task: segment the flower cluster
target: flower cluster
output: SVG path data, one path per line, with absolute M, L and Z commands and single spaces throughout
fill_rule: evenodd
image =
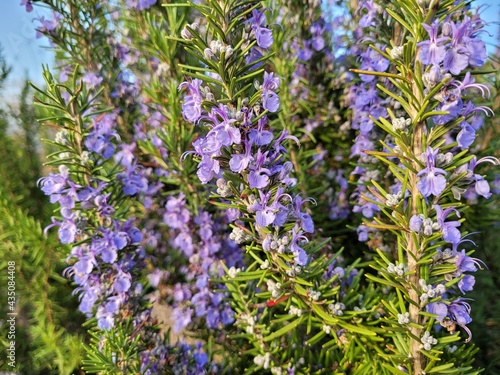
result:
M 264 250 L 273 251 L 288 251 L 294 254 L 296 264 L 305 265 L 307 258 L 302 246 L 306 240 L 303 234 L 314 232 L 314 225 L 310 216 L 302 210 L 303 200 L 298 196 L 293 198 L 285 192 L 285 188 L 295 183 L 291 176 L 292 164 L 284 161 L 282 143 L 287 139 L 298 141 L 295 137 L 289 136 L 285 130 L 275 139 L 271 130 L 266 130 L 268 123 L 267 115 L 261 116 L 256 122 L 251 123 L 255 116 L 253 108 L 242 108 L 239 115 L 232 117 L 228 107 L 222 105 L 211 109 L 211 114 L 203 117 L 203 124 L 209 126 L 210 130 L 205 137 L 199 139 L 193 144 L 196 155 L 200 157 L 198 168 L 198 175 L 204 184 L 216 178 L 223 181 L 221 163 L 225 164 L 229 171 L 245 176 L 244 182 L 246 186 L 233 188 L 241 189 L 238 196 L 248 187 L 252 192 L 243 202 L 249 214 L 254 214 L 257 226 L 261 228 L 272 227 L 277 235 L 280 228 L 293 221 L 296 225 L 283 236 L 276 239 L 282 243 L 279 247 L 277 242 L 274 246 L 273 235 L 268 235 L 262 238 Z M 278 83 L 276 76 L 266 73 L 263 87 L 270 82 Z M 277 96 L 276 92 L 263 88 L 263 92 L 267 90 Z
M 423 39 L 418 40 L 414 46 L 405 41 L 390 48 L 374 43 L 360 52 L 360 69 L 356 70 L 362 82 L 374 82 L 378 79 L 385 80 L 389 87 L 361 85 L 352 86 L 353 127 L 360 128 L 358 138 L 365 133 L 360 146 L 353 154 L 360 156 L 365 165 L 358 165 L 353 173 L 360 176 L 358 181 L 369 186 L 358 187 L 358 206 L 354 210 L 375 221 L 366 224 L 367 230 L 358 230 L 359 239 L 368 240 L 368 231 L 372 232 L 370 245 L 384 251 L 383 238 L 378 230 L 391 230 L 398 238 L 398 254 L 394 263 L 379 251 L 381 267 L 376 267 L 385 278 L 403 286 L 409 293 L 406 301 L 410 304 L 401 311 L 391 310 L 395 323 L 405 326 L 408 331 L 408 351 L 412 361 L 405 369 L 414 373 L 422 373 L 429 356 L 425 351 L 435 353 L 434 347 L 440 341 L 410 323 L 420 324 L 423 328 L 430 319 L 420 316 L 421 311 L 435 315 L 435 321 L 452 333 L 461 326 L 472 336 L 466 325 L 471 321 L 470 315 L 471 307 L 460 295 L 473 290 L 475 279 L 469 273 L 479 270 L 482 262 L 466 255 L 463 244 L 469 242 L 461 232 L 463 219 L 460 201 L 463 196 L 474 198 L 478 195 L 488 198 L 492 195 L 487 181 L 475 169 L 479 159 L 470 152 L 484 116 L 493 113 L 488 107 L 474 105 L 470 94 L 477 92 L 484 97 L 490 94 L 487 86 L 476 82 L 468 68 L 482 67 L 486 59 L 485 46 L 479 35 L 484 24 L 478 14 L 465 15 L 463 9 L 450 11 L 438 20 L 427 2 L 420 2 L 419 6 L 428 19 L 421 23 Z M 360 25 L 374 25 L 379 17 L 376 6 L 366 1 L 361 8 L 363 15 Z M 374 157 L 383 161 L 390 169 L 374 171 L 367 167 Z M 395 20 L 407 16 L 406 11 L 387 7 L 387 15 Z M 379 152 L 369 138 L 375 136 L 380 139 L 383 147 Z M 419 262 L 432 257 L 432 263 L 425 271 Z M 480 162 L 499 163 L 494 157 L 479 158 Z M 386 215 L 391 224 L 383 223 L 376 211 Z M 374 123 L 388 135 L 375 135 Z M 395 286 L 380 280 L 381 285 Z M 413 33 L 409 26 L 403 25 L 408 32 Z M 440 250 L 449 245 L 452 249 Z M 381 92 L 387 95 L 384 100 Z
M 127 366 L 148 375 L 171 370 L 176 373 L 197 374 L 232 372 L 231 365 L 272 374 L 323 373 L 437 372 L 444 363 L 443 345 L 458 340 L 458 335 L 442 340 L 446 330 L 452 334 L 459 326 L 472 335 L 466 325 L 471 321 L 471 306 L 463 296 L 475 288 L 473 273 L 484 266 L 465 247 L 463 198 L 492 197 L 489 185 L 478 165 L 499 162 L 492 157 L 483 158 L 470 153 L 488 107 L 474 105 L 471 94 L 490 95 L 487 86 L 477 83 L 468 69 L 485 65 L 485 44 L 478 38 L 484 23 L 477 14 L 465 16 L 458 3 L 453 12 L 433 1 L 439 11 L 428 9 L 426 1 L 397 9 L 392 2 L 381 7 L 374 0 L 361 0 L 355 12 L 359 23 L 335 16 L 330 23 L 320 14 L 321 2 L 311 1 L 306 8 L 291 1 L 279 13 L 263 9 L 260 3 L 209 0 L 160 8 L 156 0 L 122 0 L 123 15 L 107 2 L 88 10 L 84 4 L 69 23 L 56 3 L 52 20 L 40 19 L 38 33 L 62 48 L 72 34 L 74 48 L 61 58 L 61 86 L 51 80 L 44 103 L 61 129 L 53 143 L 57 150 L 51 163 L 59 168 L 38 182 L 59 212 L 47 229 L 58 227 L 59 242 L 71 246 L 66 273 L 76 285 L 80 309 L 88 318 L 95 318 L 101 341 L 92 350 L 107 353 L 126 327 L 131 332 L 122 353 L 133 353 L 130 358 L 117 358 L 102 366 Z M 349 236 L 355 229 L 359 241 L 369 243 L 364 261 L 344 267 L 337 248 L 346 247 L 347 257 L 364 248 Z M 171 322 L 166 330 L 182 337 L 172 345 L 153 317 L 167 308 Z M 355 42 L 343 55 L 342 39 L 335 30 L 343 22 L 350 22 Z M 202 342 L 193 345 L 183 342 L 183 334 L 192 331 Z M 356 227 L 349 213 L 361 213 L 366 224 Z M 215 363 L 219 349 L 237 356 Z M 86 26 L 100 25 L 95 34 L 79 37 Z M 350 62 L 359 66 L 350 73 L 336 64 Z M 430 332 L 434 322 L 447 329 L 443 332 Z M 421 20 L 410 28 L 400 20 Z M 97 62 L 81 51 L 95 51 Z M 21 1 L 28 11 L 32 9 L 32 1 Z M 381 361 L 368 360 L 377 351 Z M 290 37 L 286 31 L 293 27 L 297 33 Z M 315 204 L 315 221 L 309 206 Z M 320 358 L 317 364 L 304 359 Z
M 177 333 L 187 327 L 194 317 L 204 318 L 206 327 L 210 329 L 217 329 L 222 326 L 230 324 L 234 321 L 234 313 L 228 304 L 222 300 L 227 296 L 222 292 L 215 292 L 209 284 L 209 278 L 218 279 L 223 275 L 224 271 L 219 261 L 223 260 L 227 267 L 234 267 L 241 264 L 241 254 L 238 247 L 231 241 L 224 240 L 219 234 L 223 231 L 217 223 L 208 212 L 201 211 L 194 218 L 185 205 L 185 197 L 182 193 L 177 197 L 168 198 L 162 222 L 170 228 L 170 245 L 184 255 L 190 264 L 180 270 L 187 282 L 175 284 L 171 292 L 173 300 L 173 329 Z M 152 283 L 155 287 L 160 282 L 160 278 L 155 278 Z M 225 289 L 220 284 L 217 289 Z
M 441 284 L 442 289 L 439 294 L 449 293 L 450 295 L 455 294 L 459 291 L 463 294 L 473 290 L 475 280 L 474 276 L 469 274 L 483 268 L 480 260 L 471 257 L 466 254 L 465 249 L 458 250 L 461 245 L 464 241 L 457 243 L 453 244 L 452 249 L 438 250 L 437 254 L 433 257 L 433 264 L 437 266 L 441 264 L 450 264 L 454 266 L 454 271 L 450 272 L 448 279 L 450 281 L 454 279 L 459 280 L 456 284 L 456 289 L 449 291 L 445 290 L 443 285 Z M 471 331 L 465 326 L 472 321 L 470 314 L 471 306 L 461 297 L 450 302 L 444 300 L 440 301 L 432 302 L 426 305 L 426 311 L 437 315 L 438 322 L 450 332 L 453 333 L 457 326 L 464 328 L 469 336 L 467 340 L 468 342 L 472 335 Z
M 367 152 L 377 150 L 376 140 L 382 137 L 372 119 L 384 118 L 388 117 L 387 105 L 392 104 L 389 98 L 385 98 L 376 86 L 380 79 L 374 75 L 360 74 L 358 82 L 351 82 L 346 100 L 352 112 L 352 118 L 350 124 L 351 129 L 356 130 L 357 134 L 351 149 L 350 157 L 359 158 L 359 163 L 351 173 L 352 177 L 356 176 L 357 186 L 350 197 L 355 203 L 353 212 L 362 214 L 365 219 L 372 220 L 380 210 L 380 206 L 374 202 L 381 201 L 366 188 L 372 180 L 379 181 L 384 177 L 376 159 Z M 371 47 L 363 44 L 363 40 L 370 39 L 370 35 L 365 35 L 365 29 L 378 23 L 381 8 L 372 1 L 361 1 L 359 11 L 362 16 L 354 34 L 359 41 L 351 46 L 351 53 L 359 60 L 359 69 L 367 72 L 385 72 L 389 67 L 389 61 L 383 56 Z M 377 231 L 362 224 L 357 229 L 359 241 L 365 242 L 372 238 L 378 244 L 380 240 L 380 236 Z M 385 49 L 383 45 L 377 44 L 377 49 Z M 390 86 L 390 82 L 384 81 L 384 85 Z
M 430 25 L 422 25 L 427 32 L 429 39 L 419 43 L 418 59 L 426 69 L 423 76 L 426 93 L 441 85 L 440 89 L 433 99 L 439 101 L 436 109 L 444 113 L 432 117 L 434 125 L 455 124 L 446 139 L 449 151 L 445 154 L 439 153 L 440 149 L 429 146 L 421 158 L 425 167 L 418 172 L 416 185 L 421 195 L 426 198 L 433 196 L 439 199 L 447 191 L 449 182 L 453 178 L 458 178 L 458 184 L 451 189 L 455 200 L 460 200 L 463 193 L 476 194 L 487 198 L 491 196 L 489 185 L 482 176 L 473 171 L 478 163 L 477 159 L 474 155 L 468 163 L 464 163 L 450 174 L 449 166 L 455 161 L 459 152 L 469 148 L 475 140 L 477 131 L 483 124 L 482 115 L 492 113 L 489 108 L 475 105 L 466 95 L 472 90 L 478 90 L 483 96 L 490 93 L 485 85 L 476 83 L 470 72 L 466 71 L 461 80 L 453 78 L 469 67 L 475 68 L 483 66 L 486 59 L 485 45 L 478 35 L 484 24 L 477 13 L 472 18 L 465 16 L 461 18 L 459 14 L 453 14 L 442 23 L 435 21 Z M 431 237 L 437 230 L 440 238 L 451 245 L 452 249 L 439 250 L 433 257 L 433 268 L 447 263 L 455 266 L 445 277 L 446 281 L 458 280 L 452 290 L 445 289 L 443 283 L 436 286 L 441 288 L 437 294 L 432 287 L 421 284 L 423 291 L 420 298 L 424 303 L 431 299 L 425 306 L 426 311 L 435 314 L 438 322 L 453 333 L 458 325 L 465 329 L 471 338 L 471 331 L 465 326 L 471 321 L 470 314 L 471 306 L 462 298 L 452 298 L 458 292 L 463 293 L 473 290 L 475 278 L 465 272 L 475 272 L 482 266 L 479 260 L 467 256 L 464 249 L 458 250 L 469 240 L 464 240 L 460 231 L 461 220 L 446 220 L 452 213 L 461 218 L 456 204 L 448 204 L 446 208 L 437 203 L 432 206 L 435 212 L 435 220 L 420 213 L 412 216 L 409 223 L 410 230 Z M 495 158 L 485 157 L 478 162 L 499 163 Z
M 68 259 L 72 265 L 66 270 L 66 274 L 72 277 L 77 287 L 76 292 L 80 293 L 80 310 L 89 316 L 95 315 L 98 320 L 98 326 L 103 329 L 110 329 L 113 325 L 114 317 L 119 311 L 121 306 L 128 302 L 130 295 L 139 296 L 142 290 L 142 285 L 132 280 L 132 268 L 138 268 L 143 257 L 139 250 L 143 235 L 133 224 L 133 219 L 119 220 L 113 218 L 116 208 L 110 198 L 111 184 L 95 178 L 86 178 L 86 185 L 82 185 L 74 180 L 78 176 L 62 163 L 57 174 L 52 173 L 39 181 L 42 191 L 50 197 L 51 202 L 59 204 L 62 221 L 53 218 L 53 223 L 47 227 L 45 231 L 57 225 L 60 242 L 64 244 L 80 243 L 73 247 Z M 86 152 L 88 160 L 99 165 L 99 158 L 108 158 L 112 155 L 103 155 L 105 148 L 113 152 L 114 148 L 104 136 L 100 141 L 100 145 L 96 147 L 96 134 L 99 130 L 99 126 L 95 126 L 96 130 L 90 133 L 82 143 L 90 146 Z M 66 148 L 73 146 L 67 138 L 66 132 L 62 131 L 56 138 Z

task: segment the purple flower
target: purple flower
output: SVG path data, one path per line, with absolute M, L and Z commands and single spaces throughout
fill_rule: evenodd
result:
M 113 247 L 107 247 L 103 249 L 102 250 L 100 254 L 102 261 L 106 263 L 113 263 L 116 261 L 117 257 L 118 256 L 116 251 L 117 249 Z
M 126 0 L 126 4 L 125 4 L 127 8 L 141 11 L 149 8 L 155 4 L 156 4 L 157 0 Z
M 189 308 L 185 309 L 179 308 L 181 307 L 177 307 L 172 310 L 173 329 L 174 333 L 178 333 L 188 326 L 187 325 L 191 322 L 191 320 L 193 310 Z
M 369 230 L 370 228 L 364 225 L 360 225 L 356 230 L 358 235 L 358 241 L 363 242 L 365 242 L 369 240 Z
M 80 258 L 72 267 L 75 272 L 79 274 L 90 274 L 95 266 L 97 265 L 97 261 L 92 253 L 88 253 L 90 254 L 80 257 Z
M 477 38 L 466 38 L 465 48 L 467 49 L 468 53 L 468 62 L 471 67 L 482 67 L 484 64 L 488 56 L 487 57 L 485 42 Z
M 234 208 L 230 208 L 226 210 L 225 209 L 226 218 L 227 216 L 227 221 L 230 223 L 235 221 L 241 216 L 241 212 L 238 209 Z
M 447 51 L 445 58 L 443 66 L 445 70 L 455 75 L 460 74 L 462 70 L 466 68 L 468 64 L 468 56 L 465 54 L 466 50 L 462 48 L 457 49 L 453 48 Z
M 88 314 L 92 312 L 93 307 L 97 301 L 99 297 L 99 284 L 97 283 L 93 285 L 86 285 L 84 289 L 84 293 L 80 297 L 79 310 L 84 313 Z M 77 289 L 74 291 L 76 292 L 79 290 Z
M 184 101 L 182 105 L 182 113 L 184 118 L 188 121 L 192 123 L 196 123 L 201 116 L 202 107 L 201 109 L 202 97 L 200 87 L 203 82 L 199 79 L 194 79 L 190 82 L 184 82 L 179 85 L 179 90 L 185 87 L 188 89 L 188 94 L 184 96 Z
M 218 309 L 218 308 L 212 306 L 208 308 L 206 316 L 206 321 L 208 329 L 209 328 L 216 329 L 221 328 L 219 327 L 220 319 L 220 313 Z
M 188 257 L 192 256 L 194 251 L 193 240 L 192 235 L 188 232 L 180 232 L 175 238 L 172 244 L 176 247 L 175 248 L 179 249 Z
M 256 213 L 256 222 L 259 226 L 264 227 L 271 225 L 274 221 L 276 215 L 274 207 L 270 204 L 268 205 L 271 194 L 271 191 L 266 194 L 259 189 L 260 199 L 253 204 L 252 208 Z
M 51 218 L 53 223 L 49 225 L 44 229 L 44 233 L 46 236 L 47 231 L 51 228 L 55 226 L 59 226 L 58 233 L 61 244 L 65 244 L 74 243 L 77 232 L 77 228 L 75 222 L 73 221 L 74 217 L 74 213 L 66 212 L 64 216 L 65 216 L 62 222 L 58 222 L 54 217 Z
M 272 45 L 273 41 L 272 31 L 268 28 L 262 26 L 266 21 L 265 14 L 264 16 L 264 11 L 260 12 L 255 9 L 252 12 L 252 24 L 251 26 L 253 31 L 254 31 L 258 46 L 267 49 Z
M 440 103 L 438 107 L 437 107 L 439 111 L 446 111 L 450 113 L 446 115 L 438 115 L 433 117 L 436 124 L 442 125 L 457 118 L 459 114 L 462 110 L 464 106 L 461 96 L 460 90 L 455 88 L 445 88 L 440 94 L 442 98 Z
M 303 41 L 303 46 L 302 48 L 298 48 L 297 55 L 297 59 L 305 62 L 310 60 L 313 54 L 313 50 L 310 48 L 311 44 L 311 41 Z
M 441 322 L 445 319 L 448 313 L 448 308 L 446 304 L 442 302 L 433 302 L 426 305 L 426 311 L 431 314 L 434 314 L 438 316 L 437 320 Z
M 448 38 L 444 37 L 437 38 L 437 35 L 439 26 L 437 20 L 430 26 L 426 24 L 421 24 L 427 32 L 429 36 L 429 40 L 420 42 L 416 45 L 420 47 L 419 56 L 418 56 L 421 62 L 426 65 L 433 64 L 437 66 L 444 60 L 446 52 L 444 42 Z
M 123 190 L 124 194 L 132 196 L 136 195 L 140 193 L 146 193 L 148 190 L 148 181 L 144 174 L 144 169 L 140 166 L 132 166 L 125 171 L 127 172 L 123 172 L 118 175 L 117 178 L 123 185 Z
M 379 53 L 372 48 L 368 48 L 365 52 L 361 54 L 362 61 L 360 65 L 360 69 L 370 71 L 383 72 L 387 70 L 389 66 L 389 61 L 385 58 Z M 371 82 L 375 80 L 375 76 L 371 75 L 361 74 L 360 79 L 364 82 Z M 385 47 L 381 45 L 377 45 L 377 49 L 378 48 L 385 51 Z
M 224 325 L 232 324 L 234 321 L 234 312 L 230 307 L 226 305 L 222 311 L 221 314 L 221 320 Z
M 170 228 L 181 229 L 185 227 L 189 221 L 191 216 L 189 211 L 185 208 L 185 195 L 181 192 L 177 198 L 173 197 L 169 197 L 165 206 L 166 210 L 163 216 L 163 222 L 169 226 Z
M 276 91 L 280 85 L 280 81 L 279 77 L 275 77 L 273 72 L 269 73 L 268 72 L 264 72 L 264 78 L 262 86 L 263 90 L 267 90 Z
M 268 130 L 264 130 L 264 127 L 267 123 L 267 117 L 263 115 L 258 121 L 257 129 L 251 129 L 248 135 L 248 137 L 252 144 L 254 144 L 258 146 L 262 146 L 270 144 L 273 138 L 273 133 Z
M 98 76 L 97 74 L 91 72 L 85 73 L 81 80 L 86 83 L 88 88 L 92 89 L 98 86 L 103 80 L 103 78 Z
M 116 272 L 114 281 L 113 286 L 113 290 L 118 293 L 124 293 L 128 291 L 130 289 L 131 285 L 131 279 L 132 279 L 131 275 L 127 272 L 122 271 L 121 269 L 117 267 L 117 272 Z
M 360 133 L 355 139 L 353 146 L 351 148 L 351 155 L 352 157 L 357 156 L 361 157 L 361 156 L 365 155 L 364 152 L 366 150 L 373 150 L 374 146 L 373 142 L 368 135 L 364 133 Z
M 62 17 L 58 14 L 54 12 L 52 12 L 52 19 L 50 20 L 46 20 L 43 15 L 38 20 L 42 23 L 41 27 L 37 28 L 36 31 L 36 38 L 40 38 L 45 34 L 51 34 L 59 25 L 59 21 L 60 21 Z
M 268 168 L 262 167 L 266 161 L 268 152 L 262 153 L 261 149 L 259 148 L 255 157 L 255 165 L 251 167 L 251 171 L 248 176 L 248 181 L 250 188 L 256 188 L 261 189 L 266 187 L 269 183 L 269 177 L 271 173 Z
M 454 22 L 450 22 L 452 42 L 451 40 L 451 46 L 446 53 L 443 65 L 444 69 L 455 75 L 457 75 L 469 65 L 473 67 L 482 67 L 487 57 L 485 43 L 479 39 L 474 37 L 477 33 L 473 24 L 467 16 L 462 23 L 455 24 Z
M 201 317 L 205 316 L 207 312 L 208 294 L 206 288 L 204 291 L 197 293 L 191 298 L 191 302 L 195 307 L 195 313 L 197 317 Z
M 441 231 L 443 235 L 443 239 L 447 242 L 454 244 L 458 244 L 461 238 L 459 229 L 457 229 L 460 225 L 460 221 L 454 221 L 444 222 L 451 212 L 455 212 L 458 217 L 460 217 L 459 212 L 455 209 L 451 207 L 447 208 L 443 210 L 440 205 L 437 204 L 432 206 L 435 209 L 437 222 Z
M 457 142 L 459 147 L 463 149 L 469 148 L 475 140 L 476 136 L 476 134 L 475 130 L 470 124 L 465 121 L 463 121 L 460 125 L 462 129 L 461 130 L 457 135 Z
M 470 313 L 471 310 L 470 305 L 461 298 L 459 298 L 448 305 L 442 302 L 437 302 L 429 303 L 426 307 L 427 312 L 433 314 L 437 315 L 437 319 L 442 326 L 446 328 L 452 333 L 456 330 L 456 325 L 462 327 L 468 334 L 466 342 L 470 341 L 472 334 L 466 325 L 471 322 Z
M 469 314 L 471 309 L 469 304 L 463 301 L 464 300 L 460 298 L 448 305 L 448 311 L 453 320 L 459 325 L 463 327 L 472 321 Z
M 130 239 L 129 235 L 125 232 L 121 231 L 116 231 L 118 232 L 113 233 L 113 237 L 112 240 L 113 244 L 118 250 L 122 250 L 123 249 L 130 243 Z
M 325 46 L 325 42 L 323 36 L 324 31 L 325 33 L 325 28 L 323 27 L 318 23 L 315 23 L 311 26 L 310 31 L 312 35 L 313 35 L 311 44 L 315 51 L 321 51 Z
M 474 172 L 476 165 L 485 162 L 489 162 L 496 165 L 500 164 L 497 158 L 491 157 L 485 157 L 478 160 L 475 155 L 469 163 L 467 172 L 472 179 L 476 193 L 481 196 L 487 199 L 491 197 L 490 187 L 488 181 L 485 180 L 484 177 Z
M 293 164 L 289 161 L 288 161 L 283 164 L 276 164 L 271 167 L 272 174 L 276 176 L 276 180 L 282 183 L 287 186 L 295 186 L 297 183 L 297 179 L 292 177 L 290 177 L 290 175 L 293 171 Z
M 69 169 L 63 165 L 59 167 L 59 174 L 54 174 L 50 173 L 48 177 L 43 177 L 38 180 L 38 184 L 41 186 L 41 190 L 43 191 L 45 195 L 50 195 L 62 193 L 64 188 L 65 188 L 69 178 Z M 51 198 L 51 203 L 54 203 L 59 200 L 54 201 L 53 202 Z
M 93 131 L 89 133 L 85 139 L 84 143 L 88 150 L 96 153 L 100 155 L 105 159 L 109 159 L 114 153 L 115 147 L 111 141 L 112 138 L 119 139 L 114 126 L 116 119 L 116 114 L 112 114 L 110 115 L 106 115 L 99 120 L 94 119 Z
M 370 219 L 374 216 L 375 212 L 376 212 L 380 211 L 380 207 L 376 204 L 369 201 L 366 201 L 363 197 L 359 197 L 359 199 L 357 203 L 358 204 L 354 206 L 352 212 L 357 213 L 361 212 L 364 217 Z M 363 195 L 367 198 L 373 199 L 375 200 L 378 199 L 371 194 L 372 193 L 367 192 L 363 193 Z M 353 199 L 355 196 L 355 194 L 353 194 Z
M 409 226 L 410 230 L 411 230 L 418 233 L 421 231 L 423 224 L 423 220 L 421 216 L 419 215 L 413 215 L 410 219 Z
M 98 321 L 98 328 L 103 330 L 107 330 L 109 331 L 114 325 L 114 321 L 113 314 L 107 312 L 104 306 L 99 306 L 96 313 L 96 317 Z
M 289 135 L 288 131 L 284 129 L 280 135 L 275 141 L 273 145 L 273 154 L 270 159 L 279 158 L 283 155 L 287 153 L 287 149 L 281 144 L 287 139 L 292 140 L 300 147 L 300 141 L 295 136 L 291 135 Z
M 481 263 L 482 263 L 479 259 L 470 257 L 466 255 L 465 250 L 460 251 L 456 253 L 456 259 L 455 264 L 457 268 L 457 276 L 460 276 L 464 272 L 475 272 L 479 269 L 481 269 Z
M 236 121 L 235 119 L 229 119 L 227 112 L 224 106 L 222 104 L 218 107 L 213 107 L 210 114 L 206 118 L 210 120 L 215 126 L 212 128 L 207 136 L 214 136 L 221 145 L 222 146 L 229 146 L 233 144 L 239 144 L 241 141 L 241 135 L 240 130 L 230 125 Z
M 314 223 L 310 215 L 301 211 L 302 204 L 308 201 L 312 201 L 315 202 L 312 198 L 308 198 L 304 200 L 298 195 L 293 198 L 293 204 L 294 209 L 292 213 L 298 220 L 299 223 L 302 230 L 307 233 L 314 233 Z
M 202 159 L 198 166 L 198 170 L 197 175 L 202 183 L 208 183 L 213 177 L 219 173 L 220 169 L 220 165 L 216 157 L 220 156 L 222 146 L 213 133 L 212 133 L 203 138 L 199 138 L 192 144 L 195 150 L 194 152 L 198 155 L 202 157 Z
M 425 197 L 427 197 L 431 195 L 438 196 L 445 190 L 446 186 L 446 180 L 444 175 L 448 174 L 444 170 L 435 167 L 436 158 L 439 151 L 439 149 L 434 150 L 430 147 L 428 147 L 426 153 L 426 161 L 427 159 L 426 167 L 416 175 L 421 178 L 417 183 L 417 187 L 422 195 Z
M 274 77 L 274 73 L 270 73 L 264 72 L 264 79 L 262 87 L 262 100 L 263 108 L 268 110 L 271 112 L 276 112 L 279 108 L 280 104 L 280 100 L 279 96 L 274 92 L 278 89 L 280 81 L 278 77 Z
M 196 351 L 194 352 L 193 356 L 197 365 L 201 367 L 201 366 L 205 366 L 208 362 L 208 355 L 202 351 L 202 345 L 201 343 L 197 343 L 196 347 Z
M 254 160 L 254 157 L 251 155 L 252 143 L 244 140 L 245 150 L 245 154 L 232 154 L 229 164 L 230 169 L 234 172 L 239 173 L 246 169 L 250 163 Z
M 256 221 L 259 226 L 264 227 L 274 224 L 279 226 L 283 225 L 286 220 L 287 214 L 287 208 L 281 204 L 280 201 L 282 197 L 286 197 L 291 200 L 291 197 L 287 194 L 283 194 L 284 190 L 282 187 L 278 187 L 272 204 L 270 202 L 272 191 L 265 193 L 261 190 L 259 190 L 260 199 L 256 200 L 249 208 L 249 210 L 256 213 Z
M 307 243 L 308 241 L 306 237 L 302 235 L 302 232 L 297 225 L 292 229 L 292 238 L 290 242 L 290 250 L 295 256 L 294 260 L 296 264 L 301 266 L 305 266 L 307 262 L 307 254 L 303 248 L 301 247 L 303 243 Z
M 163 271 L 160 270 L 156 268 L 154 270 L 147 275 L 148 280 L 151 286 L 156 287 L 158 286 L 163 277 Z
M 378 5 L 374 4 L 373 0 L 366 0 L 368 1 L 363 1 L 360 6 L 356 12 L 361 12 L 361 10 L 366 9 L 367 11 L 361 18 L 359 21 L 359 26 L 363 28 L 365 28 L 373 25 L 373 21 L 376 14 Z
M 466 292 L 471 291 L 472 291 L 475 284 L 475 280 L 474 276 L 470 275 L 464 275 L 464 276 L 458 283 L 458 287 L 463 294 Z
M 138 10 L 144 10 L 151 7 L 152 6 L 157 3 L 157 0 L 139 0 L 138 3 Z
M 245 62 L 249 67 L 251 64 L 251 70 L 253 70 L 258 68 L 262 65 L 262 61 L 254 64 L 252 64 L 263 57 L 262 53 L 261 52 L 258 47 L 253 46 L 248 53 L 245 58 Z
M 127 168 L 131 167 L 135 159 L 134 151 L 136 147 L 136 143 L 128 144 L 124 143 L 120 144 L 120 151 L 119 151 L 114 155 L 114 159 L 115 161 L 120 163 L 123 167 Z
M 31 12 L 33 10 L 32 1 L 33 0 L 21 0 L 20 6 L 25 6 L 25 8 L 27 12 Z

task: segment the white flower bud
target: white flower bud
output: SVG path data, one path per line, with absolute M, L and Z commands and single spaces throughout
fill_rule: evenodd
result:
M 452 27 L 450 23 L 448 22 L 444 22 L 442 26 L 442 35 L 445 37 L 451 36 L 452 34 Z
M 242 270 L 239 268 L 235 268 L 234 266 L 232 267 L 228 270 L 228 273 L 227 273 L 230 278 L 235 278 L 238 272 Z
M 221 48 L 223 47 L 221 41 L 217 40 L 212 40 L 210 43 L 210 48 L 213 53 L 217 55 L 219 53 L 220 53 Z
M 204 55 L 207 60 L 211 60 L 214 59 L 215 55 L 210 48 L 205 48 L 204 53 Z
M 402 131 L 400 132 L 406 131 L 411 124 L 412 120 L 410 118 L 406 119 L 403 117 L 399 117 L 401 118 L 396 118 L 392 120 L 392 126 L 394 131 Z
M 65 130 L 61 130 L 60 132 L 56 133 L 54 141 L 57 143 L 64 145 L 68 145 L 69 143 L 68 132 Z
M 319 291 L 313 291 L 310 287 L 308 290 L 308 294 L 311 299 L 315 301 L 316 301 L 320 298 L 321 294 Z
M 407 324 L 410 322 L 409 315 L 409 313 L 407 312 L 403 314 L 398 314 L 398 323 L 402 325 Z
M 302 315 L 302 310 L 292 305 L 291 305 L 289 309 L 289 315 L 295 315 L 299 317 Z
M 229 236 L 230 239 L 234 240 L 237 244 L 241 244 L 249 241 L 253 238 L 242 229 L 238 227 L 234 227 L 230 235 Z
M 219 178 L 216 183 L 218 188 L 217 189 L 217 193 L 223 197 L 228 197 L 232 196 L 232 191 L 230 187 L 229 187 L 227 183 L 223 178 Z
M 328 335 L 331 333 L 332 327 L 328 325 L 324 324 L 322 327 L 323 331 Z
M 270 360 L 270 353 L 266 353 L 265 355 L 258 355 L 254 358 L 254 362 L 257 366 L 261 366 L 265 369 L 267 369 L 269 368 Z
M 390 51 L 390 55 L 392 59 L 396 60 L 401 59 L 403 52 L 403 46 L 396 46 Z

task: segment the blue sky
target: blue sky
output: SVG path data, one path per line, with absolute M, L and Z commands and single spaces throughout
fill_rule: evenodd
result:
M 42 84 L 42 64 L 51 64 L 52 61 L 51 52 L 41 47 L 49 45 L 45 39 L 35 39 L 34 25 L 39 23 L 32 21 L 44 14 L 36 6 L 34 11 L 30 13 L 25 12 L 24 8 L 19 5 L 20 0 L 4 0 L 0 14 L 0 42 L 9 63 L 14 69 L 9 82 L 9 88 L 8 93 L 15 92 L 25 77 L 27 77 L 37 84 Z M 491 23 L 489 29 L 491 34 L 498 35 L 500 16 L 500 0 L 481 0 L 476 2 L 477 5 L 484 4 L 489 4 L 488 8 L 482 11 L 482 18 Z M 492 51 L 496 39 L 493 37 L 487 40 L 489 50 Z
M 41 47 L 49 45 L 47 41 L 35 38 L 35 34 L 34 25 L 39 23 L 32 21 L 45 13 L 35 9 L 32 13 L 27 13 L 24 8 L 19 5 L 20 0 L 8 0 L 2 2 L 0 17 L 0 43 L 8 63 L 13 69 L 8 87 L 8 93 L 18 91 L 18 88 L 26 77 L 38 84 L 42 83 L 42 64 L 52 63 L 52 56 L 51 52 Z

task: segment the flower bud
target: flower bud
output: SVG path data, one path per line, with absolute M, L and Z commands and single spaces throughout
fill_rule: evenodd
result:
M 403 54 L 403 46 L 396 46 L 390 51 L 390 55 L 392 59 L 397 60 L 401 59 Z
M 393 130 L 402 132 L 407 130 L 407 128 L 411 125 L 411 121 L 412 122 L 410 118 L 406 119 L 403 117 L 399 117 L 401 118 L 396 118 L 392 120 L 392 124 Z
M 204 53 L 205 58 L 208 60 L 214 59 L 215 55 L 210 48 L 205 48 Z
M 445 37 L 450 37 L 452 34 L 452 27 L 450 23 L 449 22 L 445 22 L 442 27 L 442 35 Z
M 437 83 L 442 81 L 443 80 L 443 76 L 439 67 L 434 65 L 433 65 L 430 70 L 422 75 L 422 79 L 425 87 L 430 88 L 434 87 Z
M 189 30 L 185 27 L 181 30 L 180 36 L 181 35 L 182 38 L 186 40 L 190 40 L 194 38 L 193 37 Z
M 227 59 L 232 55 L 234 51 L 232 47 L 228 46 L 227 46 L 225 50 L 225 58 Z
M 210 48 L 213 53 L 216 54 L 220 53 L 221 47 L 222 47 L 222 43 L 218 40 L 212 40 L 210 43 Z

